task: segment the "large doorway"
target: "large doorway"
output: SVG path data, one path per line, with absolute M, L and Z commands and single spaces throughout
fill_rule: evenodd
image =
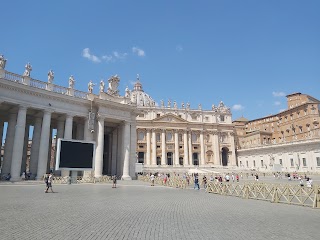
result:
M 198 153 L 194 153 L 192 154 L 193 158 L 193 165 L 198 166 L 199 164 Z
M 228 155 L 229 149 L 227 147 L 223 147 L 222 150 L 222 166 L 227 166 L 228 164 Z
M 157 157 L 157 165 L 161 165 L 161 158 L 159 157 Z
M 167 165 L 173 165 L 173 153 L 172 152 L 168 152 L 167 155 Z
M 144 159 L 145 153 L 143 152 L 138 152 L 138 163 L 144 163 Z
M 179 165 L 183 165 L 183 158 L 181 156 L 179 159 Z

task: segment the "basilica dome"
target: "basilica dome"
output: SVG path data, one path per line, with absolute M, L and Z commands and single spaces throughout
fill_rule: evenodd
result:
M 134 88 L 131 92 L 130 94 L 131 102 L 137 104 L 138 107 L 152 107 L 156 105 L 155 101 L 152 99 L 153 98 L 143 91 L 142 85 L 139 79 L 139 75 L 137 78 L 136 84 L 135 82 Z

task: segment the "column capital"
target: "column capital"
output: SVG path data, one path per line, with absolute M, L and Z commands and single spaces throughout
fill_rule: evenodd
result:
M 27 110 L 30 106 L 24 104 L 20 104 L 18 109 L 21 110 L 19 109 L 23 110 Z
M 96 115 L 96 119 L 99 120 L 104 120 L 105 119 L 105 115 L 104 117 L 101 113 L 98 112 Z

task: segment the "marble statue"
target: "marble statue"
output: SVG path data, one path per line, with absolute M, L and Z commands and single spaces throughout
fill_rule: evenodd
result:
M 198 106 L 199 111 L 200 110 L 202 110 L 202 105 L 200 103 Z
M 160 100 L 161 107 L 164 107 L 164 101 L 162 100 Z
M 93 83 L 91 79 L 88 84 L 88 92 L 91 93 L 93 92 L 93 88 L 96 84 Z
M 181 108 L 184 109 L 185 107 L 184 102 L 181 103 Z
M 28 77 L 30 77 L 30 74 L 32 70 L 32 67 L 30 63 L 28 62 L 25 66 L 25 70 L 23 74 L 23 76 Z
M 0 54 L 0 69 L 4 69 L 6 64 L 6 60 L 7 61 L 2 54 L 1 56 Z
M 188 103 L 186 105 L 188 110 L 189 108 L 190 110 L 190 103 Z
M 175 100 L 173 104 L 174 108 L 177 108 L 177 104 Z
M 50 69 L 48 73 L 48 83 L 51 83 L 49 84 L 53 83 L 54 77 L 54 72 Z
M 170 109 L 171 105 L 171 100 L 169 98 L 168 102 L 168 106 Z
M 119 92 L 118 88 L 120 79 L 117 74 L 113 76 L 108 80 L 109 85 L 108 83 L 108 86 L 107 93 L 114 96 L 119 96 Z
M 128 87 L 128 85 L 125 90 L 125 96 L 126 98 L 130 98 L 130 91 Z
M 73 89 L 74 88 L 75 80 L 72 74 L 69 78 L 69 88 Z
M 105 88 L 105 84 L 103 80 L 101 80 L 100 83 L 100 87 L 99 88 L 100 92 L 104 92 Z

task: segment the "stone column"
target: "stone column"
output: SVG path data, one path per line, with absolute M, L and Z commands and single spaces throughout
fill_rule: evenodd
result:
M 200 154 L 201 156 L 200 165 L 204 166 L 205 164 L 205 152 L 204 139 L 204 135 L 203 137 L 204 131 L 200 131 Z
M 98 118 L 98 127 L 97 131 L 98 131 L 97 139 L 97 143 L 95 157 L 95 177 L 100 177 L 102 176 L 103 164 L 103 159 L 104 141 L 104 117 L 100 116 Z
M 29 130 L 30 126 L 29 124 L 25 124 L 25 132 L 24 139 L 23 152 L 21 166 L 21 173 L 24 172 L 26 173 L 24 174 L 27 174 L 26 169 L 28 149 L 29 137 Z
M 136 169 L 136 163 L 138 162 L 137 155 L 137 135 L 136 122 L 135 117 L 134 117 L 131 122 L 131 126 L 130 151 L 130 167 L 129 176 L 134 177 L 132 176 L 136 176 L 135 167 Z
M 15 129 L 17 114 L 15 113 L 10 113 L 9 118 L 7 129 L 6 137 L 5 140 L 4 153 L 4 157 L 2 167 L 2 176 L 6 176 L 9 173 L 11 173 L 11 165 L 13 149 L 13 145 L 14 139 Z
M 122 172 L 123 163 L 122 158 L 123 160 L 123 151 L 122 153 L 123 145 L 123 129 L 121 125 L 118 127 L 117 136 L 118 141 L 117 150 L 117 175 L 121 175 L 123 171 Z
M 162 150 L 161 165 L 166 165 L 166 144 L 165 135 L 165 131 L 163 128 L 161 135 Z
M 93 139 L 93 131 L 92 133 L 88 127 L 89 121 L 88 116 L 87 118 L 86 116 L 85 121 L 83 128 L 84 136 L 84 140 L 88 141 L 92 141 Z
M 21 173 L 21 167 L 23 150 L 24 140 L 25 130 L 27 107 L 23 106 L 20 106 L 19 108 L 16 127 L 15 132 L 14 138 L 12 159 L 11 166 L 11 180 L 14 181 L 18 181 L 22 179 L 20 177 Z
M 130 164 L 129 160 L 130 154 L 130 124 L 129 122 L 125 122 L 123 128 L 123 154 L 124 158 L 123 167 L 123 172 L 122 179 L 125 180 L 131 180 L 131 178 L 129 174 L 130 169 L 129 168 Z
M 46 172 L 47 164 L 49 142 L 50 134 L 51 116 L 51 112 L 45 109 L 42 124 L 41 133 L 39 151 L 38 162 L 37 175 L 36 179 L 38 180 L 42 179 L 42 178 Z
M 31 174 L 31 179 L 34 179 L 37 174 L 38 161 L 39 153 L 40 138 L 41 132 L 41 128 L 42 120 L 40 117 L 36 117 L 33 131 L 32 141 L 31 148 L 31 152 L 30 161 L 29 170 Z
M 218 132 L 214 132 L 213 135 L 213 141 L 214 157 L 214 165 L 220 165 L 220 156 L 219 143 Z
M 174 156 L 174 165 L 178 166 L 179 164 L 179 151 L 178 132 L 176 129 L 174 132 L 174 140 L 175 144 L 173 145 L 175 145 Z
M 2 145 L 3 143 L 2 138 L 3 140 L 3 135 L 4 121 L 2 120 L 0 120 L 0 146 L 2 150 Z
M 188 136 L 188 141 L 189 149 L 188 147 L 189 153 L 189 165 L 193 165 L 193 159 L 192 152 L 193 154 L 192 147 L 192 133 L 193 132 L 189 131 Z
M 72 138 L 73 122 L 73 116 L 71 115 L 67 115 L 66 118 L 65 124 L 64 139 L 71 140 Z
M 147 135 L 146 133 L 147 143 L 147 147 L 146 158 L 146 162 L 149 167 L 151 164 L 151 160 L 150 156 L 151 150 L 151 140 L 150 133 L 150 129 L 147 129 Z
M 152 129 L 152 164 L 151 162 L 152 166 L 156 166 L 157 165 L 156 158 L 156 144 L 157 146 L 156 139 L 156 134 L 155 129 Z
M 71 115 L 67 115 L 66 118 L 65 122 L 64 135 L 64 139 L 68 140 L 72 140 L 73 121 L 73 116 Z M 61 175 L 62 177 L 66 177 L 70 175 L 70 171 L 68 170 L 61 170 Z
M 184 166 L 188 166 L 189 165 L 188 148 L 188 136 L 187 131 L 184 131 L 183 140 L 184 138 Z
M 235 149 L 234 137 L 234 133 L 232 131 L 230 134 L 229 132 L 229 136 L 231 147 L 231 153 L 232 151 L 231 160 L 231 166 L 236 166 L 236 162 Z
M 50 172 L 51 169 L 50 168 L 51 161 L 52 151 L 52 145 L 53 137 L 52 133 L 53 129 L 54 128 L 50 127 L 49 139 L 48 150 L 47 167 L 46 172 Z
M 95 132 L 91 132 L 89 128 L 89 118 L 87 117 L 86 116 L 85 121 L 83 128 L 83 132 L 84 140 L 89 141 L 93 141 L 94 133 Z M 93 176 L 94 171 L 84 171 L 83 176 L 84 177 L 89 177 Z
M 118 137 L 118 129 L 115 129 L 112 133 L 112 164 L 111 175 L 116 175 L 117 173 L 117 152 L 118 140 L 117 135 Z

